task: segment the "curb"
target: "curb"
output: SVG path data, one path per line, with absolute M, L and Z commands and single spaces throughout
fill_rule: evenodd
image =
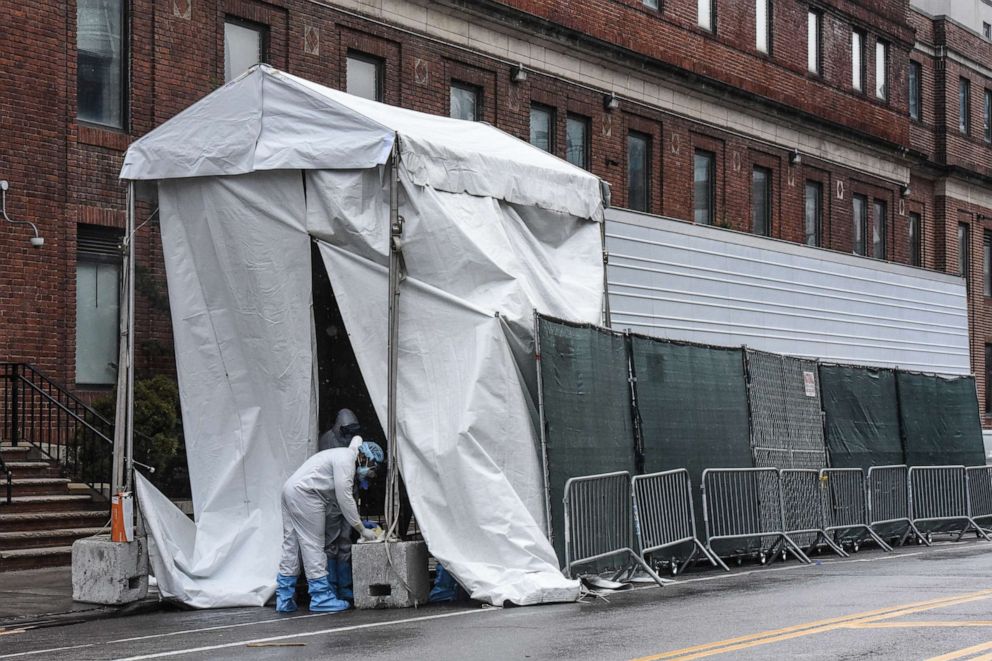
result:
M 139 615 L 161 610 L 166 607 L 166 603 L 156 598 L 148 598 L 122 606 L 103 606 L 85 610 L 35 615 L 20 617 L 0 619 L 0 635 L 20 631 L 76 624 L 98 620 Z

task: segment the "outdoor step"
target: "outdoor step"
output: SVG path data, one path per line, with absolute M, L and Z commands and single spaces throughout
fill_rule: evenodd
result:
M 87 527 L 85 528 L 59 528 L 47 530 L 40 530 L 5 532 L 0 532 L 0 551 L 36 548 L 71 546 L 76 539 L 96 535 L 105 529 L 98 527 Z
M 5 551 L 0 551 L 0 572 L 40 568 L 44 567 L 63 566 L 71 564 L 71 545 L 69 546 L 31 548 Z
M 11 482 L 14 497 L 20 496 L 39 495 L 70 495 L 68 489 L 70 481 L 68 478 L 54 477 L 34 478 L 19 478 L 15 477 Z M 6 482 L 0 484 L 0 492 L 5 493 Z
M 6 466 L 11 473 L 14 479 L 25 478 L 56 477 L 60 475 L 60 470 L 57 464 L 53 462 L 39 461 L 17 461 L 13 462 L 6 462 Z
M 67 510 L 48 512 L 5 513 L 5 505 L 0 504 L 0 529 L 6 532 L 77 528 L 85 528 L 104 525 L 109 519 L 109 506 L 105 504 L 102 509 L 73 511 Z
M 16 461 L 23 461 L 34 460 L 38 458 L 40 454 L 31 446 L 24 444 L 17 445 L 19 446 L 0 445 L 0 456 L 5 462 Z
M 5 498 L 0 497 L 0 513 L 17 513 L 46 511 L 50 512 L 67 510 L 67 508 L 84 510 L 101 509 L 106 507 L 106 503 L 95 501 L 91 495 L 38 495 L 34 496 L 15 496 L 9 504 Z

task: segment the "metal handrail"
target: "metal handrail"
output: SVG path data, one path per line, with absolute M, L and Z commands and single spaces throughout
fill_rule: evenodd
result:
M 82 400 L 75 396 L 63 386 L 52 380 L 45 375 L 32 365 L 27 363 L 22 363 L 0 362 L 0 368 L 7 366 L 11 366 L 29 371 L 34 376 L 53 388 L 63 397 L 67 398 L 71 402 L 84 409 L 97 420 L 106 426 L 112 428 L 114 423 L 106 419 Z
M 12 472 L 7 466 L 1 454 L 0 457 L 0 475 L 4 476 L 6 488 L 6 494 L 5 501 L 8 505 L 12 503 Z

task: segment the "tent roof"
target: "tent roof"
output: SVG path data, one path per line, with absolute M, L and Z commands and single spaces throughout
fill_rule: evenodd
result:
M 512 203 L 539 207 L 601 221 L 605 188 L 597 177 L 487 124 L 431 115 L 378 103 L 328 88 L 261 64 L 207 96 L 132 144 L 127 153 L 121 173 L 122 179 L 147 180 L 243 174 L 255 171 L 283 169 L 367 169 L 385 164 L 398 138 L 402 166 L 414 183 L 445 191 L 492 197 Z

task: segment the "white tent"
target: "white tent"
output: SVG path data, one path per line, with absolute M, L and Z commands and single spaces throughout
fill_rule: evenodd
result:
M 279 490 L 285 478 L 316 448 L 316 397 L 310 246 L 316 240 L 363 377 L 380 421 L 387 422 L 391 179 L 398 180 L 398 212 L 403 217 L 402 253 L 406 277 L 400 286 L 395 399 L 397 453 L 413 509 L 431 551 L 476 598 L 498 604 L 575 600 L 579 585 L 563 577 L 547 538 L 543 479 L 533 397 L 532 310 L 581 322 L 600 323 L 604 292 L 600 229 L 604 191 L 598 178 L 489 126 L 402 110 L 328 89 L 262 65 L 224 86 L 130 146 L 120 177 L 131 180 L 156 180 L 196 523 L 189 521 L 144 479 L 138 479 L 138 494 L 153 543 L 153 566 L 162 593 L 198 607 L 263 604 L 272 594 L 280 543 Z

